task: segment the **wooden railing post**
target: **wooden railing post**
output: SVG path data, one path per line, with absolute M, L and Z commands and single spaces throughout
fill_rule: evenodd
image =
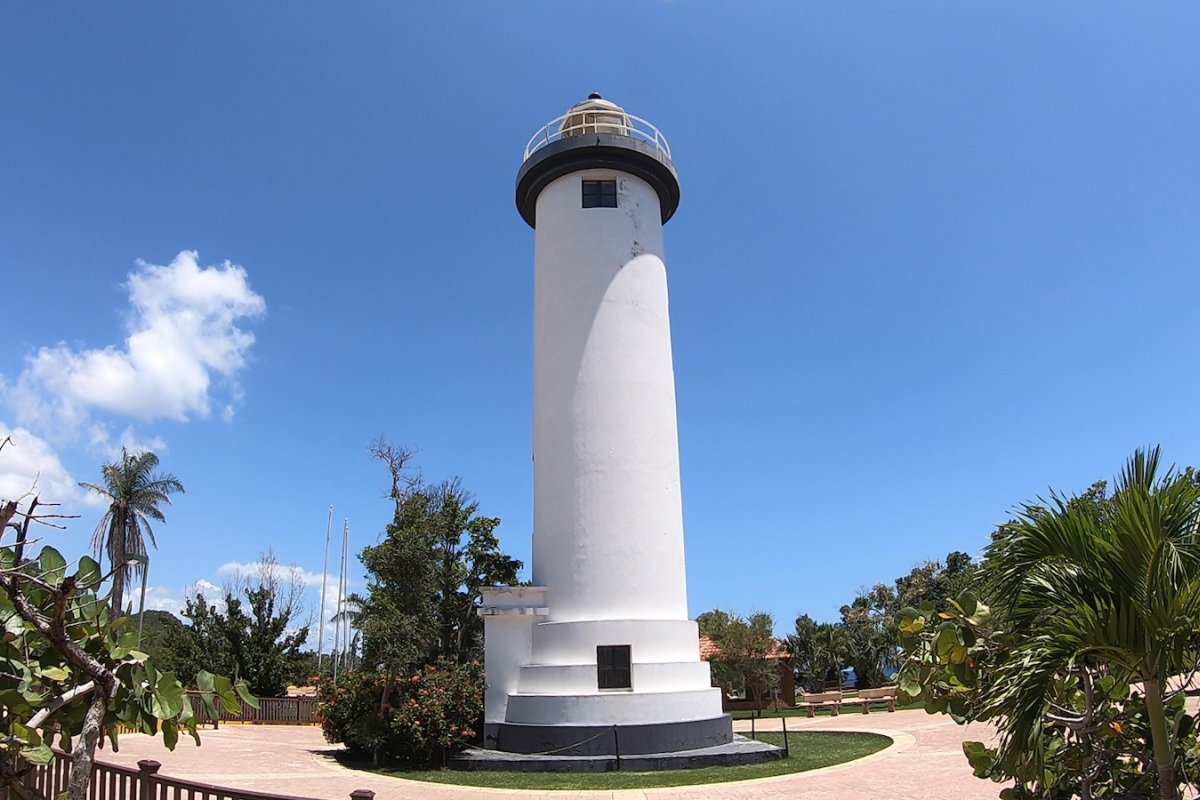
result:
M 351 800 L 373 800 L 375 795 L 374 791 L 366 789 L 358 789 L 351 792 L 350 795 Z
M 153 785 L 154 777 L 161 767 L 161 763 L 153 760 L 139 760 L 137 764 L 139 772 L 138 781 L 139 785 L 138 796 L 138 800 L 154 800 L 156 795 Z

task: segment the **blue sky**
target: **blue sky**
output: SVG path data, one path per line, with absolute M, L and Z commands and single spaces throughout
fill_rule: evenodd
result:
M 678 396 L 691 610 L 773 611 L 781 633 L 798 612 L 829 620 L 859 589 L 955 549 L 978 552 L 1014 504 L 1053 487 L 1072 492 L 1114 472 L 1135 447 L 1161 442 L 1170 461 L 1200 465 L 1195 311 L 1200 267 L 1200 9 L 1193 4 L 723 3 L 683 1 L 588 4 L 223 3 L 6 6 L 0 16 L 0 266 L 6 303 L 0 350 L 0 424 L 19 444 L 0 458 L 0 495 L 13 495 L 39 471 L 41 494 L 82 515 L 53 541 L 80 554 L 101 512 L 74 489 L 124 442 L 152 446 L 188 489 L 169 509 L 150 568 L 153 604 L 174 609 L 188 584 L 216 582 L 269 547 L 319 582 L 327 509 L 349 520 L 354 549 L 375 541 L 389 518 L 385 471 L 366 452 L 377 435 L 416 448 L 426 478 L 460 477 L 501 525 L 503 547 L 528 562 L 532 513 L 530 448 L 533 236 L 513 207 L 514 178 L 529 135 L 594 89 L 653 122 L 669 137 L 684 195 L 666 232 Z

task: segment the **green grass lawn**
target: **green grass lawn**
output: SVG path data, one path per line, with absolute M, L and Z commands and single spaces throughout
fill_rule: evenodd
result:
M 754 765 L 654 772 L 557 773 L 468 772 L 390 767 L 377 770 L 382 774 L 413 780 L 478 787 L 543 790 L 610 790 L 667 787 L 754 779 L 801 772 L 842 763 L 872 754 L 890 745 L 891 739 L 875 734 L 834 732 L 800 731 L 787 734 L 791 750 L 790 758 Z M 783 746 L 783 735 L 779 733 L 760 733 L 757 738 L 778 746 Z M 361 764 L 348 763 L 347 766 L 363 768 Z

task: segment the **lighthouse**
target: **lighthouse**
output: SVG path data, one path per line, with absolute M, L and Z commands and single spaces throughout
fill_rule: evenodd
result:
M 700 659 L 697 624 L 688 618 L 676 407 L 663 228 L 679 206 L 680 186 L 667 141 L 658 129 L 595 93 L 540 129 L 527 144 L 515 187 L 519 215 L 535 230 L 534 367 L 533 416 L 534 510 L 532 586 L 487 588 L 479 612 L 485 621 L 485 747 L 508 752 L 582 755 L 679 752 L 728 744 L 732 739 L 731 721 L 722 711 L 720 690 L 712 687 L 708 664 Z

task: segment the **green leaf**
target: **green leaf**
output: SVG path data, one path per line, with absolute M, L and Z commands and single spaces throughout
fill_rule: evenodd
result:
M 189 721 L 186 725 L 186 730 L 193 739 L 196 745 L 197 746 L 201 746 L 200 738 L 194 721 Z
M 976 778 L 985 778 L 989 776 L 992 768 L 996 761 L 996 752 L 986 747 L 982 742 L 974 741 L 964 741 L 961 745 Z
M 161 726 L 163 735 L 164 744 L 168 750 L 174 750 L 179 738 L 178 728 L 176 722 L 172 719 L 164 719 Z
M 21 749 L 21 756 L 27 761 L 33 764 L 40 765 L 44 765 L 48 764 L 52 761 L 54 756 L 53 752 L 49 746 L 44 744 L 41 744 L 35 747 Z
M 190 723 L 194 715 L 193 706 L 189 698 L 185 698 L 181 710 L 175 721 L 181 725 L 186 725 Z
M 15 689 L 8 689 L 4 690 L 0 690 L 0 707 L 2 707 L 11 713 L 22 717 L 32 715 L 33 710 L 22 693 Z
M 965 617 L 969 618 L 975 615 L 978 603 L 978 598 L 976 594 L 969 590 L 964 590 L 959 595 L 957 599 L 957 603 L 961 608 Z
M 152 714 L 160 720 L 172 720 L 178 716 L 184 702 L 185 690 L 173 674 L 168 672 L 161 674 L 158 681 L 153 690 Z
M 213 701 L 213 697 L 212 693 L 206 692 L 202 692 L 200 697 L 209 721 L 215 721 L 219 719 L 219 713 Z
M 38 746 L 43 743 L 40 734 L 35 730 L 27 727 L 19 722 L 13 721 L 10 729 L 13 737 L 32 746 Z
M 234 687 L 238 695 L 246 704 L 255 709 L 259 709 L 259 704 L 256 698 L 249 692 L 247 684 L 245 680 L 239 680 Z
M 10 605 L 10 609 L 4 618 L 2 638 L 4 643 L 14 642 L 21 638 L 25 632 L 27 627 L 25 622 Z M 0 614 L 7 613 L 0 609 Z
M 101 568 L 98 562 L 87 556 L 82 556 L 79 561 L 79 565 L 76 573 L 74 577 L 80 589 L 89 589 L 93 590 L 99 587 L 102 577 Z
M 990 608 L 982 602 L 977 602 L 975 612 L 969 616 L 967 621 L 972 624 L 981 627 L 986 625 L 990 619 Z
M 196 675 L 196 684 L 198 689 L 202 692 L 210 692 L 214 691 L 214 678 L 213 674 L 205 670 L 201 670 Z
M 223 708 L 228 714 L 240 715 L 241 711 L 241 705 L 233 691 L 233 687 L 230 681 L 222 675 L 214 675 L 214 680 L 215 690 Z
M 42 579 L 51 586 L 58 587 L 62 582 L 65 576 L 67 563 L 61 554 L 54 548 L 45 546 L 39 555 L 38 561 Z
M 52 666 L 38 670 L 39 674 L 43 677 L 53 681 L 66 681 L 70 674 L 68 670 L 62 667 Z

